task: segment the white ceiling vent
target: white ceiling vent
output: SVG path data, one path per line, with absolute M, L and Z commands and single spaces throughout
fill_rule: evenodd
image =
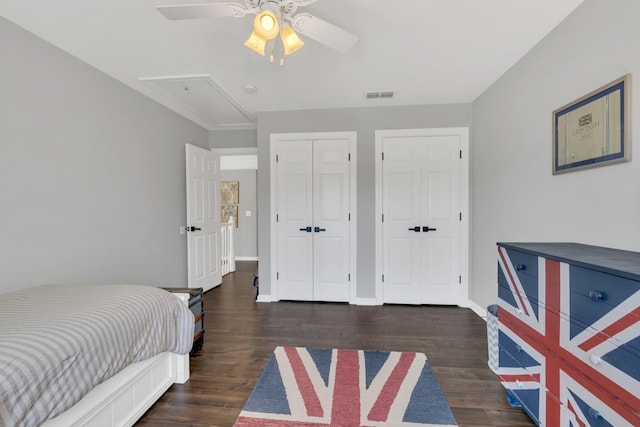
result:
M 366 99 L 374 99 L 389 98 L 393 98 L 395 92 L 391 91 L 375 91 L 373 92 L 367 92 L 366 95 Z
M 255 127 L 255 118 L 248 114 L 240 104 L 228 94 L 209 74 L 184 76 L 140 78 L 154 93 L 181 110 L 182 114 L 211 130 L 225 127 L 234 128 Z

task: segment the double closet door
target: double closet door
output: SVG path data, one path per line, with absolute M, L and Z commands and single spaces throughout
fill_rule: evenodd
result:
M 276 265 L 279 300 L 334 301 L 349 302 L 350 296 L 350 140 L 339 139 L 308 139 L 276 141 L 276 228 L 277 250 Z
M 382 212 L 383 302 L 409 304 L 459 304 L 460 288 L 462 275 L 460 266 L 462 209 L 461 204 L 461 136 L 456 134 L 430 135 L 427 130 L 424 135 L 399 132 L 381 137 L 382 161 Z

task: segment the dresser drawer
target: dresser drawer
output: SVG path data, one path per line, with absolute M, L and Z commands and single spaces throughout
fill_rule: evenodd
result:
M 612 337 L 621 328 L 637 328 L 640 324 L 640 282 L 576 266 L 570 266 L 570 287 L 571 295 L 569 307 L 571 311 L 567 315 L 579 325 L 590 326 Z M 628 345 L 640 352 L 640 338 L 629 341 Z M 606 316 L 608 316 L 614 320 L 607 321 Z
M 562 425 L 571 426 L 609 427 L 617 425 L 604 418 L 606 415 L 602 413 L 602 408 L 597 405 L 592 406 L 583 401 L 576 396 L 572 396 L 572 401 L 568 402 L 565 406 L 561 407 Z
M 500 248 L 500 255 L 506 268 L 506 272 L 499 263 L 498 271 L 498 284 L 508 288 L 512 278 L 519 281 L 523 288 L 526 294 L 529 298 L 538 299 L 538 289 L 539 281 L 538 279 L 539 261 L 537 256 L 511 249 Z
M 518 366 L 519 362 L 511 358 L 509 353 L 505 352 L 504 349 L 500 349 L 500 365 L 498 369 L 498 375 L 502 384 L 516 399 L 531 418 L 538 424 L 540 424 L 539 420 L 540 412 L 540 397 L 545 395 L 546 391 L 544 387 L 540 382 L 540 375 L 536 375 Z
M 601 400 L 592 394 L 589 389 L 585 388 L 564 372 L 560 372 L 561 401 L 564 402 L 561 406 L 560 419 L 559 426 L 589 426 L 593 427 L 630 426 L 640 426 L 640 413 L 636 410 L 625 405 L 621 406 L 621 402 L 614 396 L 610 395 L 603 400 Z
M 499 366 L 512 367 L 521 367 L 525 369 L 539 367 L 540 363 L 525 351 L 522 346 L 508 337 L 503 330 L 499 330 L 498 336 L 499 348 Z
M 635 348 L 590 328 L 586 328 L 566 319 L 562 319 L 563 327 L 571 329 L 571 336 L 566 348 L 579 359 L 607 378 L 613 380 L 634 394 L 640 396 L 640 353 Z M 596 380 L 591 376 L 587 376 L 588 381 Z

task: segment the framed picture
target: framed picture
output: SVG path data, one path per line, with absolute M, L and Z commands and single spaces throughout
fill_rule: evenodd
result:
M 239 204 L 239 181 L 220 181 L 220 204 Z
M 238 205 L 221 205 L 221 223 L 229 223 L 229 220 L 232 216 L 234 219 L 234 224 L 236 229 L 238 226 Z
M 553 122 L 553 159 L 552 172 L 556 174 L 630 160 L 631 150 L 631 139 L 630 135 L 631 123 L 631 75 L 628 74 L 554 111 L 552 116 Z

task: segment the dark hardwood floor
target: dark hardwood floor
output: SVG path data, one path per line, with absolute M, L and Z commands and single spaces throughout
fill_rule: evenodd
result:
M 487 365 L 486 323 L 469 309 L 435 306 L 354 306 L 346 304 L 293 302 L 256 303 L 252 280 L 257 267 L 256 262 L 237 262 L 237 271 L 224 277 L 222 285 L 206 293 L 204 299 L 206 333 L 203 349 L 191 359 L 191 378 L 185 385 L 173 385 L 139 422 L 137 426 L 232 426 L 273 351 L 279 345 L 331 348 L 349 348 L 422 352 L 426 354 L 441 387 L 460 426 L 530 426 L 534 425 L 521 409 L 512 408 L 507 404 L 505 391 Z

